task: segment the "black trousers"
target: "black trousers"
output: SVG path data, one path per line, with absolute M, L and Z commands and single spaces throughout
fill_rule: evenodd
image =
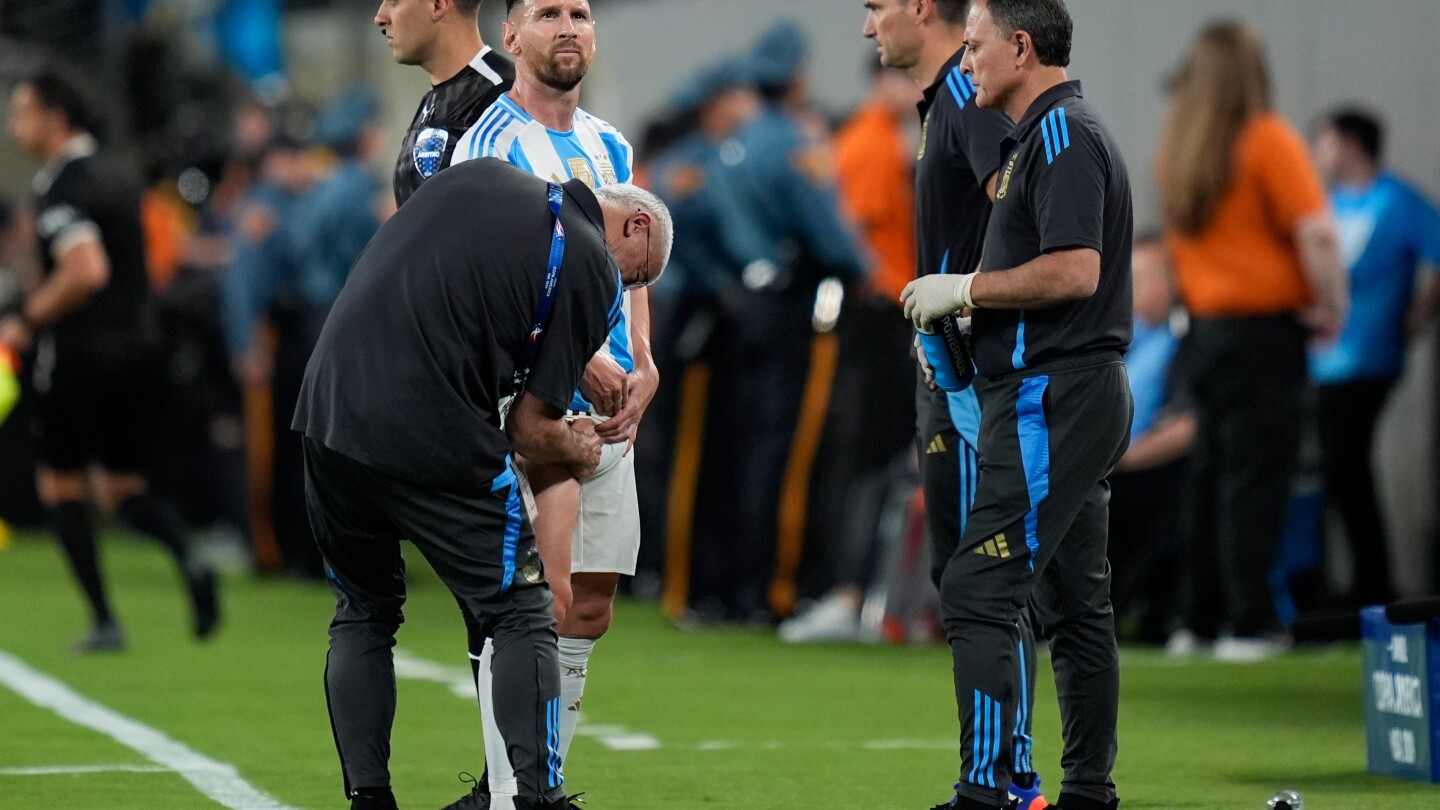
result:
M 1155 468 L 1114 474 L 1110 478 L 1112 492 L 1108 552 L 1113 570 L 1113 601 L 1117 618 L 1134 620 L 1134 639 L 1148 643 L 1162 643 L 1170 630 L 1177 607 L 1176 591 L 1180 578 L 1182 540 L 1179 535 L 1189 473 L 1187 461 L 1182 459 Z
M 406 593 L 400 540 L 411 539 L 455 597 L 467 618 L 473 617 L 494 646 L 492 670 L 496 722 L 506 743 L 521 797 L 532 802 L 563 798 L 561 760 L 557 747 L 560 692 L 556 634 L 549 589 L 545 583 L 531 526 L 525 517 L 513 475 L 500 477 L 489 494 L 461 494 L 427 489 L 358 462 L 308 438 L 304 440 L 306 494 L 315 535 L 329 568 L 330 586 L 336 602 L 325 675 L 327 703 L 348 797 L 354 789 L 390 786 L 389 741 L 397 702 L 392 654 Z M 471 649 L 471 659 L 478 660 L 482 649 Z
M 1047 364 L 1021 373 L 977 380 L 981 409 L 979 445 L 982 466 L 973 507 L 956 552 L 950 557 L 940 583 L 944 620 L 953 655 L 956 694 L 961 726 L 961 771 L 957 792 L 968 800 L 1001 807 L 1015 767 L 1015 736 L 1025 695 L 1019 694 L 1019 621 L 1033 593 L 1036 611 L 1050 638 L 1064 740 L 1061 804 L 1069 796 L 1107 804 L 1116 799 L 1112 773 L 1117 749 L 1119 662 L 1110 597 L 1110 569 L 1106 557 L 1109 488 L 1106 478 L 1126 448 L 1133 408 L 1125 368 L 1118 353 L 1105 353 Z
M 1307 380 L 1306 331 L 1292 315 L 1193 320 L 1187 339 L 1187 368 L 1198 424 L 1192 470 L 1183 623 L 1198 632 L 1208 631 L 1206 613 L 1218 616 L 1219 630 L 1250 638 L 1280 630 L 1268 581 L 1284 526 L 1302 434 Z
M 809 368 L 813 332 L 811 321 L 815 291 L 813 287 L 746 293 L 743 314 L 724 320 L 716 335 L 703 459 L 693 526 L 691 605 L 705 611 L 716 610 L 731 618 L 750 620 L 770 617 L 768 590 L 775 569 L 780 498 Z
M 1393 595 L 1390 579 L 1388 534 L 1377 496 L 1373 460 L 1377 423 L 1394 385 L 1394 380 L 1374 380 L 1322 386 L 1318 387 L 1318 417 L 1326 498 L 1339 512 L 1353 560 L 1355 575 L 1350 597 L 1357 606 L 1391 602 Z

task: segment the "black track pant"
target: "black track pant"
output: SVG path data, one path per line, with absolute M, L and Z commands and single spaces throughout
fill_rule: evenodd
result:
M 1108 353 L 1051 363 L 1013 375 L 976 380 L 981 408 L 979 448 L 982 464 L 975 500 L 958 548 L 947 564 L 940 584 L 945 625 L 952 652 L 961 731 L 960 796 L 981 806 L 1001 807 L 1015 766 L 1015 735 L 1026 696 L 1019 693 L 1018 623 L 1033 593 L 1037 597 L 1035 609 L 1050 638 L 1064 736 L 1062 802 L 1067 795 L 1108 805 L 1116 796 L 1111 774 L 1116 756 L 1119 672 L 1106 550 L 1109 489 L 1106 479 L 1127 445 L 1132 406 L 1125 369 L 1118 354 Z
M 404 568 L 399 541 L 409 538 L 466 610 L 494 640 L 493 675 L 497 726 L 506 742 L 522 799 L 533 802 L 563 798 L 558 736 L 560 684 L 550 592 L 543 579 L 532 530 L 524 515 L 513 474 L 498 478 L 489 494 L 458 494 L 427 489 L 381 472 L 308 439 L 304 442 L 307 499 L 312 526 L 330 572 L 330 586 L 337 602 L 325 675 L 327 701 L 347 791 L 389 786 L 390 734 L 395 711 L 396 693 L 392 652 L 405 598 Z

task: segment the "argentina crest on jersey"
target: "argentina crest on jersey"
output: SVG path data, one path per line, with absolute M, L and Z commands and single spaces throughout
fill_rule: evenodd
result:
M 442 128 L 427 127 L 418 133 L 412 152 L 413 161 L 416 169 L 423 178 L 428 179 L 440 170 L 450 135 L 448 131 Z

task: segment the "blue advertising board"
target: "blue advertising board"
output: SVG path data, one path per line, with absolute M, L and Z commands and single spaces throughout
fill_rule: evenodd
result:
M 1436 758 L 1440 745 L 1433 713 L 1438 695 L 1436 689 L 1440 650 L 1433 624 L 1392 624 L 1386 620 L 1383 606 L 1362 610 L 1365 712 L 1368 768 L 1371 772 L 1422 781 L 1437 781 L 1440 771 Z

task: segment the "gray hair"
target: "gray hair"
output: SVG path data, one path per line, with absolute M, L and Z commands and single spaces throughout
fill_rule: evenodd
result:
M 659 277 L 661 271 L 668 265 L 673 245 L 674 231 L 673 219 L 668 208 L 662 200 L 652 193 L 632 184 L 609 184 L 596 189 L 594 193 L 601 204 L 633 212 L 637 210 L 649 214 L 654 222 L 654 231 L 652 236 L 659 239 L 659 269 L 655 274 L 655 278 Z

